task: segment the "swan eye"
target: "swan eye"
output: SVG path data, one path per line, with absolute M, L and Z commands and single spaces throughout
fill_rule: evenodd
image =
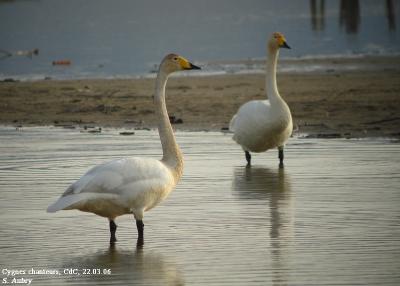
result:
M 179 59 L 176 57 L 174 57 L 173 60 L 176 61 Z

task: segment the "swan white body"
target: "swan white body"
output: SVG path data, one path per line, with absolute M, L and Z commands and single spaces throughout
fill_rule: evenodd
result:
M 230 130 L 234 132 L 233 138 L 245 151 L 258 152 L 262 152 L 284 145 L 292 133 L 292 121 L 290 111 L 285 102 L 282 102 L 272 106 L 269 100 L 252 100 L 241 106 L 230 122 Z
M 56 202 L 48 207 L 48 212 L 54 212 L 60 210 L 77 209 L 82 211 L 91 212 L 101 216 L 113 219 L 120 215 L 133 213 L 137 219 L 143 218 L 143 212 L 152 208 L 165 199 L 177 183 L 169 166 L 158 160 L 143 158 L 125 158 L 123 159 L 115 160 L 96 166 L 90 170 L 76 182 L 72 184 Z
M 91 169 L 77 181 L 71 185 L 57 201 L 48 207 L 47 212 L 75 209 L 96 214 L 108 218 L 110 222 L 110 230 L 111 234 L 110 243 L 114 243 L 116 239 L 115 234 L 117 227 L 113 220 L 118 216 L 126 214 L 134 214 L 139 235 L 138 244 L 143 244 L 143 218 L 144 212 L 154 207 L 164 200 L 177 184 L 182 174 L 183 168 L 183 158 L 172 129 L 165 104 L 165 90 L 168 77 L 173 71 L 192 69 L 199 69 L 181 56 L 170 54 L 165 57 L 161 63 L 156 82 L 156 88 L 154 100 L 157 115 L 159 119 L 158 127 L 163 153 L 161 161 L 149 158 L 136 158 L 132 157 L 115 160 L 99 165 Z
M 246 158 L 250 166 L 250 152 L 263 152 L 273 148 L 279 148 L 280 151 L 279 156 L 281 160 L 281 164 L 283 167 L 283 148 L 285 143 L 291 135 L 293 127 L 291 113 L 289 108 L 285 101 L 280 96 L 277 88 L 276 79 L 276 66 L 280 47 L 288 47 L 282 34 L 278 33 L 274 33 L 268 44 L 268 53 L 266 77 L 266 89 L 269 100 L 253 100 L 246 103 L 240 107 L 238 111 L 231 120 L 229 128 L 234 133 L 233 138 L 243 149 L 246 153 Z

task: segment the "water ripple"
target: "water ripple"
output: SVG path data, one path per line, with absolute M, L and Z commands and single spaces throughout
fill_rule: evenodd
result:
M 146 244 L 143 249 L 136 249 L 135 240 L 137 235 L 133 216 L 123 216 L 118 219 L 118 244 L 116 248 L 108 248 L 108 221 L 90 214 L 71 211 L 48 214 L 44 212 L 47 206 L 61 194 L 67 186 L 92 166 L 111 159 L 129 156 L 161 157 L 157 131 L 140 131 L 133 137 L 121 137 L 116 130 L 105 130 L 103 136 L 91 136 L 78 131 L 50 128 L 24 128 L 23 132 L 1 126 L 0 131 L 0 213 L 2 218 L 0 227 L 1 263 L 3 269 L 65 269 L 86 267 L 90 268 L 111 269 L 112 275 L 30 275 L 36 285 L 250 285 L 398 285 L 400 281 L 398 273 L 400 252 L 400 195 L 397 188 L 400 184 L 400 145 L 383 139 L 351 140 L 291 139 L 286 149 L 286 169 L 278 169 L 276 150 L 253 156 L 254 166 L 246 168 L 243 151 L 226 135 L 213 132 L 177 132 L 177 138 L 185 155 L 185 171 L 181 182 L 167 200 L 145 215 Z

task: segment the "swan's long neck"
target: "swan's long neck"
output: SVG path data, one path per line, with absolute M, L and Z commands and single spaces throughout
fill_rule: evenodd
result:
M 172 127 L 170 123 L 169 118 L 167 111 L 165 99 L 165 92 L 168 75 L 160 69 L 157 76 L 156 84 L 156 88 L 154 100 L 155 101 L 156 113 L 158 117 L 158 129 L 162 147 L 163 152 L 163 156 L 162 160 L 174 173 L 175 179 L 178 181 L 182 174 L 183 164 L 183 157 L 175 138 Z
M 275 49 L 270 47 L 268 47 L 268 56 L 266 66 L 266 87 L 267 95 L 271 103 L 272 104 L 277 101 L 281 100 L 277 87 L 276 76 L 276 72 L 277 62 L 279 54 L 279 49 Z

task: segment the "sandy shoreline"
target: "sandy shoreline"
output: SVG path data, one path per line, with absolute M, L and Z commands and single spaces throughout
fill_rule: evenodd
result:
M 330 71 L 318 73 L 284 73 L 277 76 L 279 90 L 291 109 L 296 131 L 322 137 L 368 137 L 373 136 L 400 137 L 400 70 L 382 68 L 377 70 L 345 71 Z M 154 79 L 114 79 L 110 80 L 47 80 L 31 82 L 0 82 L 0 125 L 89 125 L 123 127 L 129 128 L 140 127 L 154 128 L 156 121 L 153 109 L 152 98 L 154 87 Z M 175 124 L 175 128 L 183 130 L 220 130 L 227 127 L 231 118 L 241 104 L 252 99 L 265 99 L 265 76 L 261 74 L 233 74 L 227 75 L 171 78 L 167 87 L 167 102 L 169 114 L 184 123 Z M 396 56 L 395 61 L 400 61 Z

